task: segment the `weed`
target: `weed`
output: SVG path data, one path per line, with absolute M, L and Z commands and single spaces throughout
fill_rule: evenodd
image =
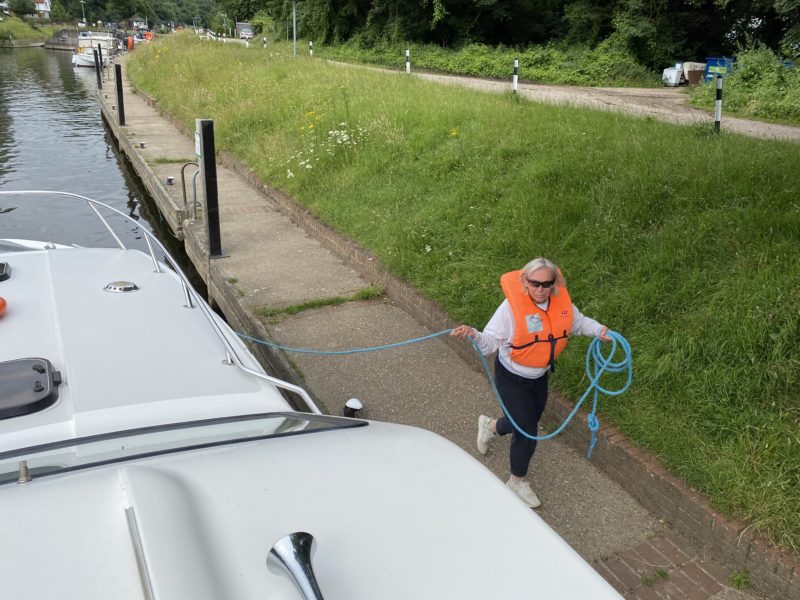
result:
M 739 571 L 733 571 L 729 577 L 729 581 L 732 587 L 739 590 L 744 590 L 750 587 L 750 578 L 749 571 L 746 569 Z
M 306 310 L 330 306 L 340 305 L 348 302 L 370 300 L 381 296 L 383 292 L 381 288 L 371 287 L 367 287 L 349 296 L 339 296 L 315 299 L 302 303 L 286 307 L 276 308 L 263 307 L 256 310 L 257 314 L 263 317 L 271 319 L 280 315 L 292 315 Z

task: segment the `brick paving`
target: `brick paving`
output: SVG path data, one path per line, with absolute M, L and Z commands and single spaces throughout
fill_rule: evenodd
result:
M 692 550 L 691 544 L 673 531 L 667 531 L 623 551 L 594 562 L 593 566 L 624 598 L 632 600 L 708 600 L 727 587 L 728 571 L 719 565 L 706 562 L 699 553 Z

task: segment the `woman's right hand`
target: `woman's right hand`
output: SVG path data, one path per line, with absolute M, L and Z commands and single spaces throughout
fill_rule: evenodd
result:
M 450 335 L 457 337 L 461 339 L 471 339 L 476 337 L 478 332 L 472 327 L 465 325 L 460 325 L 451 331 Z

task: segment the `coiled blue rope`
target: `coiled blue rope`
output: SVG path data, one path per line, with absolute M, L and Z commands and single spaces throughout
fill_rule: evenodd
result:
M 570 422 L 590 393 L 594 394 L 592 412 L 587 416 L 587 425 L 591 433 L 590 445 L 587 452 L 587 458 L 591 458 L 592 452 L 596 444 L 596 434 L 600 426 L 596 413 L 598 407 L 599 393 L 614 397 L 625 392 L 630 386 L 632 379 L 632 363 L 630 345 L 622 335 L 613 331 L 608 331 L 607 335 L 611 338 L 611 349 L 606 357 L 601 351 L 602 342 L 595 337 L 589 345 L 586 355 L 586 372 L 590 385 L 563 422 L 554 432 L 541 436 L 533 435 L 523 430 L 514 420 L 507 409 L 498 390 L 488 362 L 474 341 L 470 338 L 471 344 L 479 356 L 495 395 L 505 415 L 514 428 L 522 435 L 528 439 L 540 441 L 551 439 L 562 432 Z M 400 347 L 424 341 L 449 334 L 453 329 L 448 329 L 436 333 L 399 342 L 376 346 L 337 351 L 329 351 L 289 347 L 256 338 L 237 332 L 241 338 L 263 345 L 288 352 L 321 355 L 344 355 L 376 351 Z M 617 373 L 627 371 L 627 380 L 624 386 L 616 390 L 609 390 L 600 385 L 599 381 L 604 373 Z M 622 349 L 623 357 L 619 360 L 613 360 L 618 348 Z
M 590 444 L 586 456 L 590 459 L 597 440 L 596 434 L 600 427 L 599 421 L 596 415 L 598 406 L 599 392 L 613 397 L 622 394 L 629 388 L 632 381 L 632 362 L 630 346 L 627 340 L 619 333 L 609 330 L 606 335 L 611 338 L 611 349 L 606 357 L 601 352 L 602 343 L 598 338 L 594 338 L 587 349 L 585 363 L 586 373 L 590 382 L 589 386 L 560 426 L 551 433 L 540 436 L 529 434 L 517 424 L 507 409 L 498 390 L 487 361 L 471 338 L 470 341 L 478 354 L 491 383 L 495 395 L 505 415 L 514 428 L 523 436 L 531 440 L 541 441 L 550 439 L 561 433 L 570 422 L 590 393 L 594 394 L 592 409 L 587 418 L 587 426 L 591 433 Z M 627 380 L 623 387 L 617 390 L 609 390 L 600 385 L 600 378 L 605 373 L 617 373 L 627 371 Z M 622 350 L 624 356 L 618 361 L 613 360 L 618 347 Z

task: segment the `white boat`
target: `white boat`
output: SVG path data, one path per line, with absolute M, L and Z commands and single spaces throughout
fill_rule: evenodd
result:
M 102 54 L 102 67 L 108 66 L 112 55 L 117 52 L 118 46 L 117 41 L 110 33 L 86 31 L 79 32 L 78 44 L 74 51 L 71 59 L 73 67 L 95 67 L 95 60 L 94 51 L 98 51 L 98 47 Z
M 575 551 L 482 465 L 454 444 L 426 430 L 391 424 L 323 415 L 303 389 L 268 375 L 224 321 L 201 299 L 172 260 L 157 260 L 158 240 L 147 234 L 149 254 L 126 248 L 103 218 L 117 248 L 88 248 L 22 240 L 0 240 L 0 294 L 8 303 L 0 320 L 0 495 L 3 541 L 0 545 L 0 573 L 4 597 L 16 599 L 156 599 L 395 600 L 517 598 L 601 600 L 620 597 Z M 56 193 L 69 200 L 85 202 L 99 215 L 132 220 L 112 208 L 79 195 Z M 27 201 L 46 192 L 0 192 L 25 195 Z M 281 392 L 305 407 L 298 412 Z

